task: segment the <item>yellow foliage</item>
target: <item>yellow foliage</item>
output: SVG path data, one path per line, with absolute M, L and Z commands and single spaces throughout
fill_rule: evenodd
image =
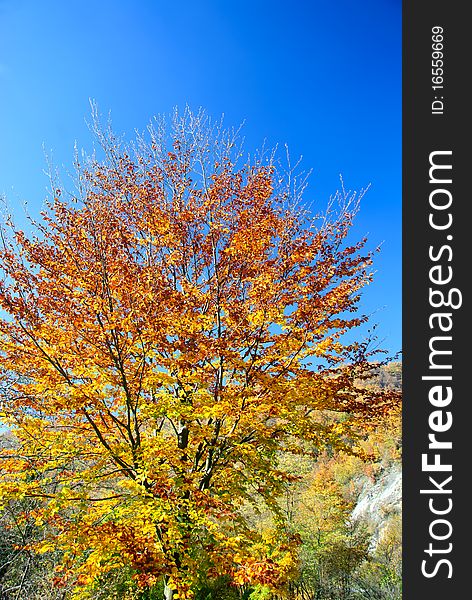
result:
M 277 467 L 278 450 L 301 452 L 304 440 L 317 447 L 352 448 L 351 438 L 387 404 L 366 390 L 355 390 L 354 381 L 369 366 L 358 345 L 343 345 L 341 335 L 366 320 L 355 315 L 359 291 L 370 279 L 371 254 L 363 250 L 365 239 L 350 247 L 343 243 L 352 220 L 348 197 L 340 195 L 343 210 L 319 224 L 294 210 L 274 190 L 276 174 L 273 164 L 236 165 L 223 141 L 201 148 L 191 135 L 184 145 L 178 136 L 195 122 L 187 115 L 174 132 L 173 151 L 158 153 L 152 143 L 136 159 L 127 151 L 111 145 L 108 162 L 92 161 L 80 170 L 83 194 L 78 204 L 70 204 L 59 195 L 49 203 L 34 238 L 13 227 L 0 252 L 3 276 L 0 286 L 0 328 L 1 384 L 9 391 L 1 413 L 16 437 L 16 447 L 3 451 L 1 497 L 41 497 L 35 522 L 50 524 L 50 537 L 35 548 L 42 553 L 55 548 L 69 552 L 61 580 L 75 582 L 77 599 L 102 576 L 121 565 L 132 568 L 138 586 L 146 588 L 168 575 L 180 598 L 189 598 L 203 557 L 210 569 L 234 575 L 234 580 L 278 586 L 293 566 L 291 551 L 280 533 L 269 544 L 241 516 L 240 506 L 256 495 L 273 510 L 290 474 Z M 212 161 L 210 177 L 197 177 L 200 161 Z M 325 359 L 325 370 L 310 369 L 308 360 Z M 331 494 L 320 485 L 316 494 Z

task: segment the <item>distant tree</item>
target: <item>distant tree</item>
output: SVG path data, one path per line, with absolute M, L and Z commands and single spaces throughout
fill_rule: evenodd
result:
M 351 521 L 350 517 L 354 503 L 347 498 L 335 472 L 342 467 L 347 457 L 341 454 L 331 460 L 325 455 L 321 457 L 312 476 L 304 479 L 304 488 L 297 500 L 297 509 L 292 527 L 301 535 L 300 565 L 297 576 L 293 578 L 293 586 L 297 596 L 303 600 L 333 599 L 340 600 L 352 600 L 356 572 L 359 567 L 368 557 L 368 549 L 369 537 L 366 530 Z M 355 465 L 348 465 L 348 471 L 355 473 Z
M 402 548 L 401 513 L 389 517 L 384 531 L 370 559 L 362 564 L 356 575 L 355 585 L 364 598 L 376 600 L 402 600 Z
M 294 566 L 294 543 L 283 535 L 277 498 L 292 475 L 278 466 L 279 450 L 300 452 L 300 439 L 315 445 L 349 449 L 353 430 L 386 408 L 386 398 L 369 389 L 356 390 L 354 382 L 370 368 L 362 343 L 343 343 L 343 334 L 367 320 L 356 313 L 361 288 L 371 281 L 371 252 L 364 252 L 365 240 L 349 245 L 345 241 L 358 206 L 358 197 L 343 190 L 334 196 L 325 214 L 314 217 L 299 207 L 303 184 L 276 167 L 273 154 L 243 161 L 236 135 L 212 125 L 203 113 L 187 112 L 174 115 L 169 133 L 162 120 L 149 127 L 149 141 L 139 135 L 133 147 L 123 147 L 110 130 L 93 123 L 105 157 L 77 159 L 77 192 L 69 198 L 61 185 L 54 183 L 53 196 L 31 237 L 7 221 L 2 230 L 0 301 L 0 382 L 2 387 L 4 419 L 18 441 L 15 448 L 2 451 L 0 497 L 42 499 L 29 516 L 38 528 L 47 524 L 46 538 L 32 545 L 36 552 L 60 551 L 64 559 L 56 574 L 56 584 L 73 586 L 73 598 L 93 597 L 94 590 L 115 573 L 126 570 L 133 584 L 144 590 L 162 584 L 166 598 L 191 596 L 202 568 L 211 580 L 224 574 L 239 584 L 283 585 Z M 245 520 L 241 505 L 262 498 L 275 514 L 273 535 L 263 537 Z M 120 597 L 133 598 L 132 584 Z
M 402 362 L 391 362 L 382 366 L 375 370 L 374 375 L 371 381 L 376 384 L 385 389 L 401 390 L 402 386 Z
M 37 554 L 30 547 L 42 539 L 44 533 L 34 525 L 34 514 L 41 500 L 37 498 L 19 497 L 9 499 L 0 503 L 0 600 L 40 600 L 61 600 L 63 591 L 53 589 L 54 567 L 59 563 L 59 557 L 53 553 L 48 556 Z M 0 450 L 13 449 L 16 443 L 9 433 L 0 433 Z

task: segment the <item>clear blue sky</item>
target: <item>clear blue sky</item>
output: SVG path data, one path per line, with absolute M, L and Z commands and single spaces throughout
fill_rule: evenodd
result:
M 91 140 L 83 119 L 89 115 L 89 98 L 94 98 L 104 114 L 111 109 L 115 130 L 130 133 L 145 126 L 151 116 L 188 103 L 193 109 L 202 106 L 216 118 L 224 112 L 228 125 L 245 121 L 245 135 L 250 145 L 266 140 L 271 144 L 288 142 L 292 156 L 302 155 L 305 168 L 314 170 L 306 198 L 321 206 L 338 186 L 341 172 L 347 188 L 358 188 L 371 184 L 356 224 L 356 235 L 369 234 L 371 247 L 383 242 L 382 251 L 376 261 L 376 280 L 364 294 L 363 309 L 373 315 L 384 347 L 393 352 L 401 348 L 401 0 L 224 1 L 156 0 L 112 1 L 0 0 L 0 190 L 14 206 L 26 200 L 32 213 L 39 211 L 47 190 L 43 145 L 51 150 L 58 165 L 71 163 L 74 141 L 89 149 Z

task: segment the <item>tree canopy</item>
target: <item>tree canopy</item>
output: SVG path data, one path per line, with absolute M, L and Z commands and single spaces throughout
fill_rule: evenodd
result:
M 356 453 L 356 433 L 389 406 L 385 395 L 357 384 L 370 368 L 365 343 L 344 341 L 344 334 L 367 320 L 357 312 L 360 292 L 371 280 L 372 252 L 365 250 L 366 239 L 348 244 L 348 236 L 360 196 L 341 189 L 318 215 L 302 207 L 303 182 L 279 164 L 273 152 L 245 158 L 237 133 L 212 124 L 203 112 L 185 111 L 169 120 L 155 120 L 133 144 L 125 145 L 108 129 L 93 121 L 100 147 L 96 156 L 77 156 L 74 192 L 54 181 L 53 194 L 29 235 L 8 220 L 2 229 L 0 300 L 0 378 L 3 418 L 17 441 L 2 451 L 0 498 L 37 498 L 30 516 L 37 526 L 48 522 L 48 535 L 31 546 L 37 552 L 60 550 L 64 559 L 57 571 L 57 585 L 72 585 L 75 598 L 87 598 L 89 591 L 118 569 L 126 568 L 142 590 L 164 582 L 166 596 L 191 597 L 202 568 L 208 576 L 226 575 L 239 584 L 283 585 L 295 566 L 297 540 L 284 532 L 277 499 L 293 475 L 279 462 L 280 452 L 302 453 L 332 446 Z M 251 526 L 245 506 L 265 504 L 274 515 L 271 528 L 262 532 Z

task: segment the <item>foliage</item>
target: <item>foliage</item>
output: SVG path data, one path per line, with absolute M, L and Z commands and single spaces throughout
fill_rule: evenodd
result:
M 31 548 L 35 543 L 40 543 L 44 535 L 42 531 L 34 526 L 34 522 L 31 516 L 38 507 L 38 498 L 26 498 L 10 499 L 0 505 L 0 599 L 7 600 L 11 598 L 34 600 L 44 599 L 53 600 L 60 600 L 63 592 L 54 588 L 54 570 L 60 560 L 59 554 L 53 552 L 46 555 L 34 553 Z M 0 448 L 11 448 L 14 442 L 8 434 L 0 434 Z
M 365 562 L 361 567 L 357 575 L 359 587 L 364 590 L 364 597 L 385 600 L 399 600 L 402 596 L 402 562 L 401 551 L 402 547 L 401 526 L 401 515 L 395 515 L 388 521 L 380 541 L 372 555 L 371 560 Z
M 402 362 L 391 362 L 388 364 L 380 367 L 374 371 L 374 374 L 370 381 L 372 385 L 377 385 L 384 389 L 390 389 L 401 390 L 402 386 Z
M 371 370 L 365 344 L 343 342 L 342 334 L 366 321 L 356 313 L 360 290 L 371 281 L 371 253 L 364 251 L 365 240 L 349 245 L 346 240 L 359 200 L 344 190 L 337 194 L 324 215 L 313 216 L 297 207 L 301 191 L 277 166 L 272 155 L 242 161 L 236 135 L 211 125 L 203 113 L 174 115 L 169 132 L 161 121 L 149 127 L 149 139 L 139 135 L 133 148 L 122 146 L 110 130 L 94 125 L 104 156 L 77 159 L 77 192 L 70 197 L 58 182 L 33 235 L 28 235 L 8 221 L 2 231 L 0 305 L 6 316 L 0 319 L 1 390 L 4 420 L 15 436 L 16 446 L 2 450 L 0 497 L 6 502 L 36 498 L 27 518 L 46 534 L 28 545 L 35 552 L 62 556 L 56 571 L 56 584 L 72 590 L 70 598 L 97 598 L 97 586 L 114 583 L 123 598 L 133 598 L 165 584 L 166 598 L 193 596 L 204 568 L 210 582 L 229 575 L 236 584 L 283 589 L 296 566 L 297 538 L 286 537 L 278 499 L 293 476 L 279 464 L 281 452 L 303 452 L 303 442 L 318 453 L 324 447 L 356 453 L 360 431 L 388 409 L 392 399 L 386 394 L 355 384 Z M 275 516 L 270 531 L 261 532 L 244 518 L 243 506 L 262 501 Z
M 333 463 L 322 461 L 309 485 L 303 492 L 297 513 L 296 526 L 302 537 L 301 564 L 299 576 L 295 581 L 295 586 L 301 598 L 336 598 L 340 600 L 350 598 L 352 586 L 352 576 L 358 566 L 368 557 L 368 538 L 366 532 L 352 524 L 349 519 L 353 504 L 343 497 L 342 488 L 333 475 Z
M 367 450 L 375 449 L 370 455 L 370 460 L 361 460 L 357 457 L 339 452 L 321 455 L 313 466 L 311 474 L 305 474 L 298 490 L 293 489 L 294 503 L 292 529 L 300 533 L 302 540 L 300 552 L 301 563 L 298 574 L 293 580 L 292 584 L 295 594 L 305 600 L 358 600 L 366 598 L 381 600 L 401 600 L 401 506 L 395 506 L 390 514 L 382 509 L 381 520 L 376 525 L 377 531 L 373 531 L 373 525 L 369 520 L 351 519 L 352 510 L 364 486 L 371 480 L 379 479 L 383 473 L 396 469 L 400 459 L 398 432 L 400 428 L 401 410 L 395 409 L 367 436 L 363 444 Z

